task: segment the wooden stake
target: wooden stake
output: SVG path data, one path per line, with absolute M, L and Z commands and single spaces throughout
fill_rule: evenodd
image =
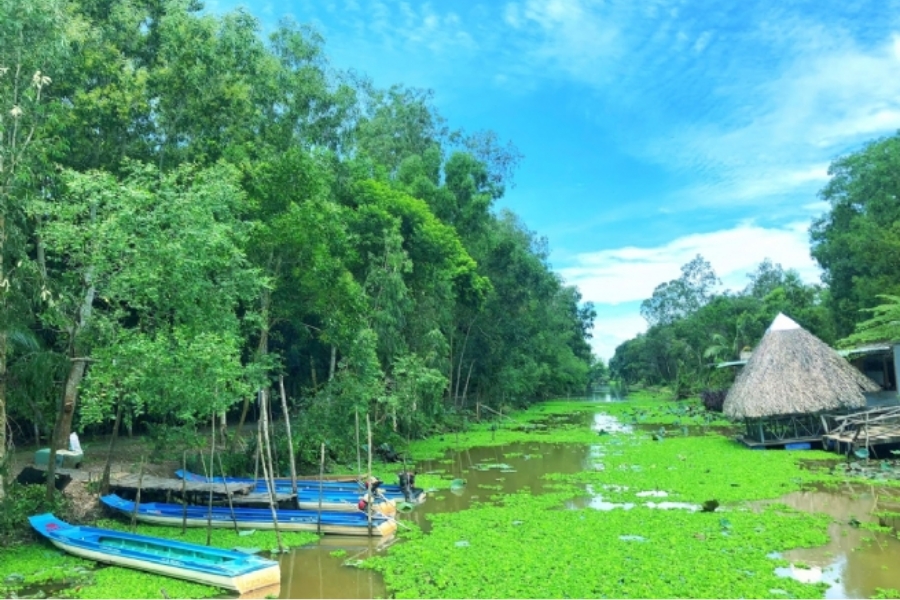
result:
M 187 450 L 183 450 L 183 472 L 184 476 L 182 478 L 182 494 L 183 512 L 182 535 L 186 535 L 186 528 L 187 506 L 188 503 L 186 495 L 186 485 L 187 473 L 186 462 Z
M 294 450 L 292 442 L 292 434 L 291 429 L 283 375 L 279 375 L 279 380 L 282 408 L 284 416 L 287 437 L 289 461 L 290 466 L 293 500 L 295 508 L 299 508 L 299 504 L 297 484 L 297 477 Z
M 274 483 L 269 477 L 268 470 L 265 459 L 262 463 L 263 476 L 266 482 L 267 488 L 269 492 L 269 503 L 278 545 L 279 551 L 283 553 L 284 549 L 277 520 L 276 501 Z M 261 425 L 258 429 L 257 441 L 258 451 L 262 456 Z
M 136 530 L 136 518 L 139 507 L 141 495 L 144 466 L 144 457 L 142 456 L 140 465 L 138 487 L 134 504 L 134 508 L 132 513 L 131 528 L 133 534 Z
M 358 407 L 355 411 L 356 433 L 356 437 L 357 459 L 358 467 L 357 474 L 358 478 L 362 478 L 361 459 L 360 433 L 359 414 Z
M 373 455 L 371 422 L 368 412 L 366 416 L 368 441 L 368 472 L 367 481 L 371 482 L 372 474 L 372 453 Z M 372 518 L 372 502 L 374 495 L 370 493 L 368 495 L 367 510 L 368 530 L 369 536 L 372 536 L 373 527 Z M 371 483 L 369 485 L 366 489 L 371 493 Z
M 233 505 L 231 494 L 228 488 L 227 477 L 221 459 L 221 455 L 217 453 L 216 457 L 222 474 L 224 487 L 230 511 L 234 525 L 235 533 L 239 533 L 239 530 Z
M 210 466 L 209 472 L 207 475 L 207 481 L 209 486 L 208 501 L 208 508 L 207 531 L 206 546 L 211 545 L 212 513 L 213 489 L 214 460 L 215 458 L 215 432 L 216 430 L 215 417 L 214 413 L 211 418 L 211 433 Z
M 317 533 L 321 536 L 321 524 L 323 496 L 324 458 L 325 460 L 325 445 L 323 441 L 321 445 L 320 460 L 320 472 L 319 487 L 318 510 Z

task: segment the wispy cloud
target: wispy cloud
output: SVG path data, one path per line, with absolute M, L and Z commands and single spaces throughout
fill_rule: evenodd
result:
M 580 254 L 560 272 L 568 283 L 577 285 L 586 300 L 601 304 L 617 304 L 648 299 L 657 285 L 680 276 L 680 267 L 699 254 L 709 261 L 727 289 L 740 290 L 747 285 L 746 275 L 757 267 L 767 257 L 787 268 L 797 269 L 805 280 L 816 283 L 819 278 L 818 268 L 809 256 L 808 223 L 799 222 L 780 229 L 765 228 L 748 223 L 731 229 L 682 237 L 657 247 L 641 247 L 633 246 Z
M 808 283 L 819 283 L 820 271 L 809 255 L 808 222 L 797 222 L 783 228 L 765 228 L 749 223 L 733 228 L 705 234 L 689 235 L 655 247 L 641 247 L 631 246 L 577 255 L 561 272 L 568 283 L 578 286 L 586 301 L 594 302 L 598 313 L 595 323 L 592 346 L 596 355 L 608 360 L 613 355 L 616 347 L 647 328 L 647 324 L 639 314 L 640 302 L 650 297 L 658 284 L 681 276 L 680 267 L 699 254 L 709 261 L 723 283 L 719 290 L 743 290 L 749 282 L 748 276 L 766 257 L 788 269 L 796 269 Z

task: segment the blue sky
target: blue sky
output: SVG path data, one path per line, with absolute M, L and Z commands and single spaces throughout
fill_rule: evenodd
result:
M 499 205 L 515 211 L 529 227 L 549 239 L 552 265 L 598 307 L 593 348 L 600 357 L 609 358 L 618 344 L 646 328 L 638 307 L 659 283 L 678 277 L 680 266 L 699 253 L 711 262 L 726 288 L 743 288 L 747 273 L 766 257 L 798 271 L 810 282 L 820 277 L 809 255 L 808 226 L 826 207 L 816 195 L 826 181 L 829 162 L 869 140 L 900 129 L 900 1 L 768 0 L 548 0 L 393 2 L 386 0 L 276 0 L 255 3 L 207 0 L 207 8 L 218 13 L 243 4 L 269 28 L 283 15 L 315 26 L 324 36 L 332 66 L 367 73 L 380 88 L 396 83 L 435 90 L 435 104 L 452 126 L 468 130 L 491 129 L 514 143 L 524 156 L 512 188 Z

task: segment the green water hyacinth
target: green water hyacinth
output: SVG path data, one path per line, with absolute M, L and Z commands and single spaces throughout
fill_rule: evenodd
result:
M 741 444 L 725 437 L 709 436 L 669 438 L 662 444 L 635 436 L 596 442 L 604 454 L 595 459 L 604 468 L 570 475 L 549 475 L 547 478 L 582 484 L 590 484 L 606 499 L 616 502 L 642 500 L 639 494 L 654 491 L 666 492 L 669 500 L 698 503 L 713 499 L 721 503 L 775 498 L 805 486 L 834 481 L 835 477 L 825 468 L 835 460 L 834 455 L 824 452 L 751 451 Z M 815 460 L 822 461 L 823 469 L 812 469 L 804 466 Z
M 508 496 L 501 505 L 482 505 L 462 512 L 433 515 L 433 530 L 427 535 L 416 532 L 405 543 L 394 546 L 387 557 L 370 558 L 364 565 L 382 572 L 389 590 L 398 598 L 498 598 L 605 597 L 628 598 L 682 597 L 699 598 L 770 598 L 772 589 L 785 590 L 790 597 L 821 597 L 824 587 L 775 576 L 774 568 L 788 563 L 767 557 L 771 552 L 826 543 L 829 518 L 770 507 L 760 512 L 730 512 L 726 524 L 719 514 L 656 510 L 642 507 L 606 512 L 590 509 L 568 510 L 559 508 L 572 496 L 564 493 L 533 496 L 522 494 Z

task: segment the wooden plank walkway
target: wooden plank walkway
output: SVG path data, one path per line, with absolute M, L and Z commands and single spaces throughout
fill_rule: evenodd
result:
M 144 475 L 141 481 L 136 473 L 111 478 L 110 487 L 114 490 L 125 490 L 129 492 L 136 492 L 139 486 L 143 492 L 166 492 L 181 493 L 182 489 L 187 493 L 213 493 L 219 495 L 247 495 L 255 486 L 250 483 L 239 484 L 235 483 L 229 483 L 226 490 L 226 485 L 222 483 L 213 483 L 186 481 L 174 478 L 165 478 L 149 475 Z
M 832 448 L 841 453 L 848 453 L 858 448 L 869 448 L 874 454 L 876 446 L 891 444 L 900 444 L 900 407 L 892 406 L 888 407 L 879 407 L 846 415 L 837 415 L 828 417 L 835 425 L 821 437 L 826 448 Z
M 166 478 L 145 474 L 139 483 L 139 474 L 112 474 L 110 478 L 110 490 L 115 491 L 136 492 L 140 484 L 142 492 L 166 492 L 180 494 L 182 490 L 182 480 L 177 478 Z M 225 484 L 187 481 L 183 483 L 185 492 L 191 494 L 208 493 L 212 491 L 214 495 L 226 496 Z M 101 472 L 82 469 L 73 469 L 57 467 L 54 472 L 58 475 L 65 475 L 70 477 L 74 480 L 86 483 L 93 481 L 99 481 L 102 476 Z M 228 495 L 243 497 L 249 494 L 256 487 L 251 483 L 228 483 Z M 32 468 L 42 471 L 46 471 L 46 466 L 38 467 L 28 465 Z

